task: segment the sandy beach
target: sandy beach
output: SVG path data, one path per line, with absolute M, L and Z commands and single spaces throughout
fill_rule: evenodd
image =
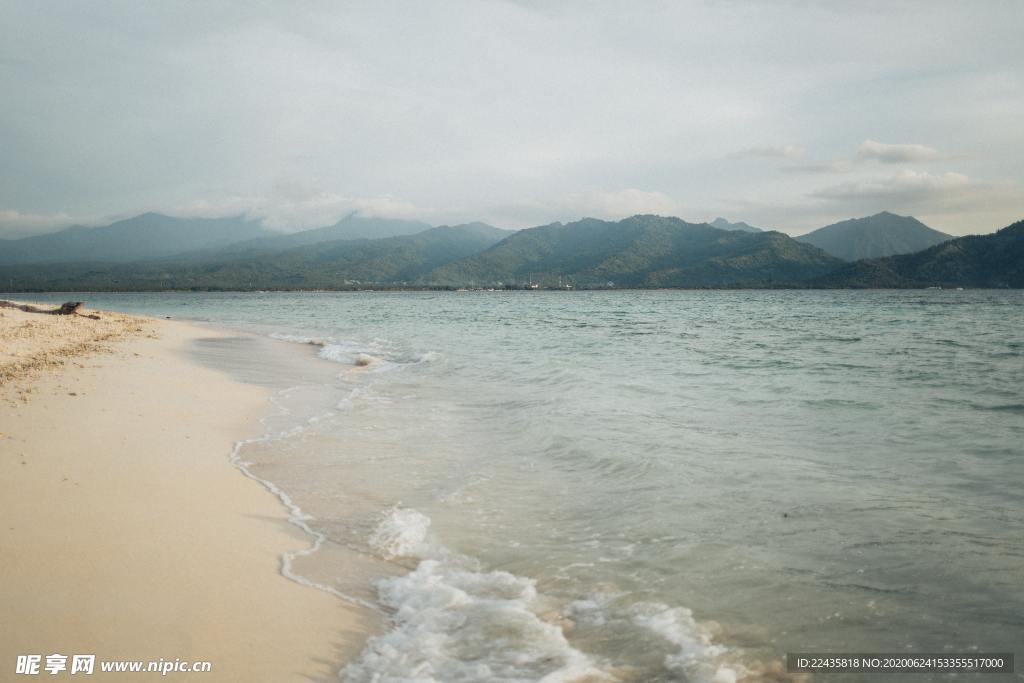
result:
M 260 434 L 258 419 L 268 410 L 268 392 L 191 361 L 183 352 L 193 340 L 221 333 L 183 323 L 100 312 L 100 321 L 76 316 L 53 316 L 1 309 L 0 317 L 0 476 L 6 489 L 0 500 L 0 612 L 6 629 L 0 644 L 0 679 L 13 677 L 18 655 L 54 655 L 95 654 L 97 680 L 334 681 L 341 664 L 360 649 L 373 618 L 327 593 L 293 583 L 279 573 L 281 554 L 306 547 L 310 540 L 288 522 L 285 509 L 273 495 L 229 462 L 235 441 Z M 211 673 L 100 673 L 102 660 L 212 662 Z

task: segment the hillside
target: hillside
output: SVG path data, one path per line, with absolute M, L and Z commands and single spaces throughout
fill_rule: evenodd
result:
M 916 253 L 861 261 L 846 266 L 833 273 L 813 281 L 811 286 L 853 288 L 907 288 L 940 286 L 945 287 L 1024 288 L 1024 221 L 1020 221 L 993 234 L 957 238 Z
M 368 284 L 408 282 L 452 260 L 480 252 L 505 237 L 509 232 L 482 224 L 436 227 L 417 234 L 379 239 L 334 240 L 246 258 L 236 257 L 217 262 L 172 259 L 125 264 L 71 263 L 45 267 L 13 266 L 0 268 L 0 281 L 17 290 L 87 290 L 102 291 L 125 290 L 212 289 L 337 289 Z
M 824 227 L 796 238 L 798 241 L 817 246 L 832 255 L 847 261 L 911 253 L 951 240 L 951 236 L 928 227 L 913 217 L 896 215 L 888 212 L 882 212 L 873 216 L 847 220 Z
M 689 224 L 680 219 L 645 215 L 614 222 L 588 219 L 566 224 L 557 223 L 517 232 L 485 252 L 443 266 L 421 278 L 420 284 L 472 285 L 523 284 L 531 281 L 547 287 L 566 281 L 578 286 L 605 286 L 610 282 L 623 287 L 694 287 L 761 286 L 816 277 L 837 267 L 841 263 L 813 246 L 801 244 L 778 232 L 721 231 L 706 224 Z
M 213 260 L 228 257 L 246 257 L 260 253 L 283 251 L 292 248 L 341 240 L 376 239 L 416 234 L 432 228 L 429 224 L 417 221 L 359 216 L 353 213 L 343 218 L 333 225 L 287 234 L 275 233 L 253 239 L 237 242 L 212 252 L 194 255 L 202 259 Z
M 12 240 L 0 240 L 0 264 L 39 264 L 73 262 L 127 262 L 144 259 L 164 257 L 188 251 L 222 247 L 229 244 L 271 234 L 259 223 L 239 217 L 210 219 L 206 218 L 177 218 L 154 213 L 148 213 L 100 227 L 73 226 L 58 232 Z
M 85 228 L 88 240 L 73 242 L 81 230 L 58 232 L 74 244 L 54 246 L 51 254 L 73 254 L 65 262 L 0 263 L 0 284 L 15 291 L 54 290 L 281 289 L 339 289 L 373 287 L 541 286 L 674 288 L 747 287 L 1024 287 L 1024 223 L 1017 223 L 992 235 L 956 238 L 915 253 L 847 263 L 812 245 L 773 231 L 724 230 L 675 218 L 641 215 L 614 222 L 589 218 L 566 224 L 556 223 L 510 233 L 481 223 L 431 228 L 414 234 L 371 239 L 336 239 L 292 246 L 280 237 L 308 240 L 331 234 L 356 234 L 356 228 L 408 229 L 411 224 L 386 226 L 375 219 L 347 218 L 328 229 L 267 237 L 155 258 L 135 244 L 135 227 L 114 224 L 111 231 Z M 175 219 L 153 215 L 142 223 L 141 235 L 157 226 L 186 227 L 171 238 L 154 236 L 158 252 L 180 247 L 196 227 L 215 228 L 202 240 L 221 240 L 259 227 L 239 219 Z M 116 254 L 141 253 L 146 259 L 128 263 L 81 257 L 123 232 L 132 232 Z M 15 256 L 39 259 L 44 257 L 27 249 Z

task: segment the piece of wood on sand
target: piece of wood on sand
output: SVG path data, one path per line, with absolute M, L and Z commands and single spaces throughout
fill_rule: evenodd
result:
M 0 300 L 0 308 L 12 308 L 26 312 L 59 315 L 75 315 L 95 319 L 101 319 L 98 315 L 92 314 L 86 315 L 78 311 L 85 303 L 80 301 L 71 301 L 63 303 L 60 307 L 53 309 L 44 309 L 27 304 L 19 304 L 15 302 Z

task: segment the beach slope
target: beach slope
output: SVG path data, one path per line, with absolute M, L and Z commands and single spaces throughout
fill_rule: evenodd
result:
M 259 434 L 258 418 L 269 409 L 267 390 L 235 382 L 224 374 L 190 361 L 184 352 L 196 339 L 219 333 L 187 324 L 103 313 L 99 320 L 3 310 L 0 322 L 0 478 L 5 489 L 0 499 L 0 608 L 5 634 L 0 641 L 0 679 L 13 678 L 18 655 L 64 655 L 95 654 L 96 680 L 335 681 L 342 662 L 361 648 L 371 618 L 331 595 L 292 582 L 279 574 L 281 554 L 308 546 L 309 539 L 287 521 L 285 510 L 274 496 L 233 466 L 229 458 L 235 441 Z M 100 663 L 108 660 L 212 662 L 211 673 L 101 674 Z

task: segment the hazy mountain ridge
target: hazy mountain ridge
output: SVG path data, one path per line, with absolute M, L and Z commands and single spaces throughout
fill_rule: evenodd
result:
M 258 222 L 241 217 L 217 218 L 178 218 L 155 213 L 147 213 L 99 227 L 72 226 L 61 231 L 11 240 L 0 240 L 0 264 L 11 264 L 81 262 L 127 262 L 164 257 L 189 251 L 218 248 L 245 240 L 264 237 L 273 234 Z
M 993 234 L 969 236 L 953 239 L 916 253 L 855 262 L 812 282 L 812 286 L 835 288 L 909 288 L 934 287 L 1024 288 L 1024 221 L 1020 221 Z
M 717 217 L 712 222 L 707 223 L 713 227 L 724 230 L 734 230 L 750 232 L 763 232 L 765 229 L 752 226 L 745 222 L 741 221 L 735 222 L 731 222 L 722 217 Z
M 930 228 L 915 218 L 908 216 L 901 216 L 885 211 L 871 216 L 847 220 L 821 228 L 795 238 L 799 241 L 815 245 L 830 254 L 847 261 L 855 261 L 867 258 L 876 258 L 916 252 L 952 239 L 952 236 Z
M 116 290 L 225 289 L 314 289 L 339 288 L 365 282 L 401 283 L 411 280 L 447 262 L 482 250 L 505 237 L 509 232 L 480 223 L 458 226 L 439 226 L 416 234 L 377 239 L 337 240 L 295 247 L 278 252 L 261 253 L 250 258 L 230 258 L 220 261 L 189 259 L 178 261 L 172 259 L 125 264 L 71 263 L 45 268 L 29 265 L 0 268 L 0 277 L 17 281 L 20 287 L 28 289 L 109 291 Z
M 511 232 L 480 223 L 430 228 L 411 234 L 377 238 L 343 238 L 373 229 L 406 231 L 426 224 L 348 216 L 332 226 L 293 234 L 263 234 L 261 226 L 242 219 L 176 219 L 155 214 L 147 214 L 100 228 L 76 228 L 24 240 L 0 241 L 0 284 L 15 290 L 340 289 L 379 286 L 391 287 L 542 286 L 671 288 L 738 287 L 922 287 L 931 286 L 1024 287 L 1021 271 L 1024 260 L 1020 222 L 993 235 L 952 239 L 914 254 L 846 263 L 811 244 L 774 231 L 723 230 L 706 223 L 690 223 L 674 217 L 638 215 L 615 222 L 589 218 L 565 224 L 557 223 Z M 174 229 L 187 224 L 184 234 L 158 241 L 157 253 L 196 242 L 195 230 L 207 230 L 206 243 L 260 230 L 260 237 L 154 257 L 147 247 L 144 260 L 116 262 L 102 250 L 124 231 L 141 227 L 117 255 L 136 253 L 154 228 Z M 896 218 L 906 225 L 940 235 L 913 219 L 883 213 L 871 218 Z M 27 255 L 37 258 L 44 245 L 50 262 L 9 263 Z M 11 254 L 4 248 L 27 240 L 33 248 Z M 862 225 L 864 218 L 827 226 Z M 81 235 L 93 236 L 83 246 Z M 70 253 L 63 262 L 53 260 Z
M 262 252 L 282 251 L 291 248 L 340 240 L 377 239 L 415 234 L 430 229 L 431 225 L 418 221 L 359 216 L 353 213 L 341 219 L 333 225 L 290 233 L 279 233 L 231 244 L 208 256 L 214 257 L 235 256 L 243 257 Z
M 519 231 L 482 253 L 443 266 L 422 279 L 423 284 L 491 285 L 532 281 L 544 285 L 557 285 L 559 281 L 594 287 L 611 281 L 617 286 L 640 287 L 687 287 L 761 285 L 781 281 L 808 279 L 834 269 L 840 262 L 813 246 L 800 244 L 783 234 L 775 232 L 756 233 L 720 230 L 707 224 L 688 223 L 678 218 L 641 215 L 615 222 L 587 219 L 567 224 L 557 223 Z

